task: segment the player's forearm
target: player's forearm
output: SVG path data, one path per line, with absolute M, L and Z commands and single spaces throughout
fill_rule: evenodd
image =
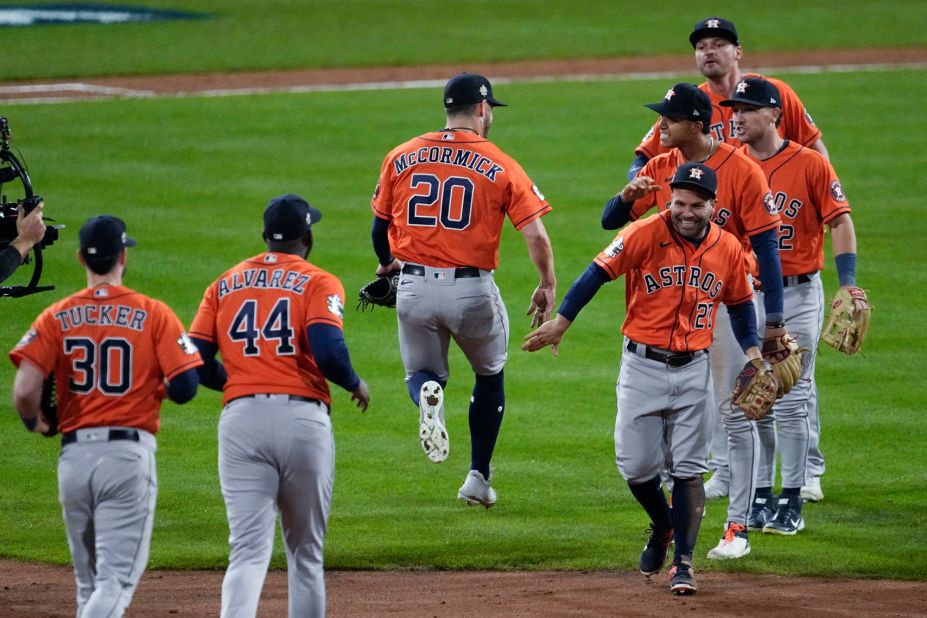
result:
M 4 281 L 18 268 L 22 261 L 22 257 L 19 250 L 11 244 L 0 252 L 0 282 Z
M 353 368 L 345 341 L 341 330 L 334 326 L 326 324 L 311 324 L 308 329 L 308 338 L 313 357 L 320 371 L 327 380 L 350 392 L 354 392 L 360 384 L 361 380 Z
M 193 399 L 196 394 L 199 382 L 198 373 L 196 368 L 191 368 L 173 377 L 168 383 L 166 390 L 168 398 L 175 403 L 182 405 Z
M 601 222 L 602 228 L 608 230 L 615 230 L 620 228 L 631 220 L 631 209 L 633 205 L 633 201 L 629 203 L 624 202 L 619 194 L 612 198 L 606 203 L 602 213 Z
M 41 400 L 43 376 L 40 370 L 29 362 L 24 360 L 17 371 L 13 388 L 13 400 L 14 406 L 21 419 L 28 427 L 39 418 L 41 411 Z M 31 430 L 35 427 L 33 423 Z
M 778 251 L 777 229 L 772 229 L 750 237 L 751 244 L 757 257 L 760 277 L 763 287 L 766 318 L 767 322 L 780 322 L 784 319 L 783 302 L 783 282 L 780 258 Z
M 215 358 L 218 348 L 217 344 L 195 337 L 191 337 L 191 339 L 197 347 L 204 362 L 204 364 L 196 368 L 197 375 L 199 383 L 212 390 L 222 391 L 227 380 L 227 373 L 223 365 Z
M 752 301 L 748 301 L 743 303 L 735 305 L 728 305 L 727 310 L 730 317 L 731 327 L 736 339 L 741 347 L 745 352 L 754 347 L 756 347 L 758 351 L 759 341 L 757 334 L 757 321 L 755 308 Z
M 646 155 L 637 152 L 635 158 L 630 165 L 626 178 L 629 181 L 636 177 L 639 172 L 646 164 L 649 159 Z
M 384 219 L 375 216 L 373 222 L 371 230 L 371 237 L 374 251 L 381 266 L 386 266 L 392 263 L 395 259 L 391 252 L 388 237 L 389 222 Z
M 556 286 L 556 279 L 554 269 L 554 260 L 552 247 L 549 238 L 543 225 L 539 219 L 527 225 L 522 230 L 528 248 L 529 256 L 539 275 L 540 279 L 539 287 L 554 290 Z
M 558 314 L 572 322 L 585 305 L 593 298 L 603 284 L 611 279 L 601 267 L 592 262 L 575 281 L 571 286 L 558 309 Z
M 844 214 L 830 223 L 832 235 L 832 247 L 839 280 L 841 286 L 856 286 L 856 252 L 857 248 L 854 224 L 848 213 Z

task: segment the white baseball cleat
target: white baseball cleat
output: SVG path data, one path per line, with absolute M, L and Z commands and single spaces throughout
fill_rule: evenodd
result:
M 432 462 L 439 463 L 446 461 L 449 453 L 449 441 L 444 421 L 444 392 L 440 384 L 434 381 L 427 381 L 420 388 L 420 428 L 419 437 L 425 453 Z
M 747 529 L 745 525 L 729 522 L 721 539 L 718 545 L 707 553 L 707 557 L 714 560 L 735 559 L 740 558 L 749 554 L 751 550 L 748 540 Z
M 705 494 L 705 499 L 708 500 L 727 496 L 729 492 L 729 482 L 720 479 L 716 474 L 704 484 Z
M 805 486 L 801 487 L 800 492 L 801 498 L 811 502 L 817 502 L 822 501 L 824 497 L 820 482 L 820 477 L 812 477 Z
M 496 502 L 497 496 L 495 491 L 490 485 L 490 480 L 485 479 L 479 471 L 474 470 L 470 470 L 464 483 L 460 488 L 458 492 L 458 498 L 465 501 L 472 506 L 478 504 L 482 504 L 487 509 L 493 506 Z

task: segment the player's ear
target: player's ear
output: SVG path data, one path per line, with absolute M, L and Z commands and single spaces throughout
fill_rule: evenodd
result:
M 743 50 L 741 46 L 737 45 L 735 47 L 735 60 L 739 62 L 742 58 L 743 54 Z
M 77 250 L 76 253 L 77 259 L 79 263 L 81 266 L 86 268 L 87 266 L 85 259 L 80 250 Z

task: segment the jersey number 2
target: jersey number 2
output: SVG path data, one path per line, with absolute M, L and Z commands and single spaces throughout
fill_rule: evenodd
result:
M 243 352 L 244 356 L 259 356 L 261 351 L 258 343 L 258 339 L 273 340 L 277 341 L 276 350 L 276 355 L 293 355 L 296 351 L 293 342 L 296 333 L 290 324 L 290 298 L 282 297 L 277 301 L 264 321 L 262 326 L 258 330 L 258 304 L 256 300 L 252 299 L 245 300 L 238 310 L 227 332 L 231 340 L 237 342 L 245 341 Z
M 408 202 L 408 222 L 409 226 L 436 227 L 439 219 L 442 227 L 455 230 L 464 230 L 470 225 L 474 184 L 469 178 L 452 176 L 442 181 L 435 174 L 418 174 L 411 175 L 411 189 L 424 185 L 427 193 L 414 195 Z M 440 200 L 439 216 L 435 216 L 421 213 L 419 209 L 429 212 L 429 208 L 435 205 Z M 455 204 L 455 198 L 459 198 L 459 202 Z

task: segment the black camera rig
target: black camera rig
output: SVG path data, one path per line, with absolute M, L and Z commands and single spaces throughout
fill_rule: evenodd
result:
M 11 135 L 7 118 L 0 116 L 0 250 L 8 245 L 18 236 L 17 223 L 20 205 L 27 216 L 43 199 L 35 194 L 26 166 L 15 155 L 10 148 Z M 42 249 L 54 243 L 58 239 L 60 226 L 48 225 L 43 239 L 32 248 L 34 268 L 29 283 L 24 286 L 0 286 L 0 296 L 19 297 L 39 292 L 53 290 L 54 286 L 38 286 L 42 272 L 43 264 Z M 9 203 L 2 189 L 5 184 L 16 180 L 20 181 L 25 197 Z M 25 264 L 31 260 L 27 256 Z

